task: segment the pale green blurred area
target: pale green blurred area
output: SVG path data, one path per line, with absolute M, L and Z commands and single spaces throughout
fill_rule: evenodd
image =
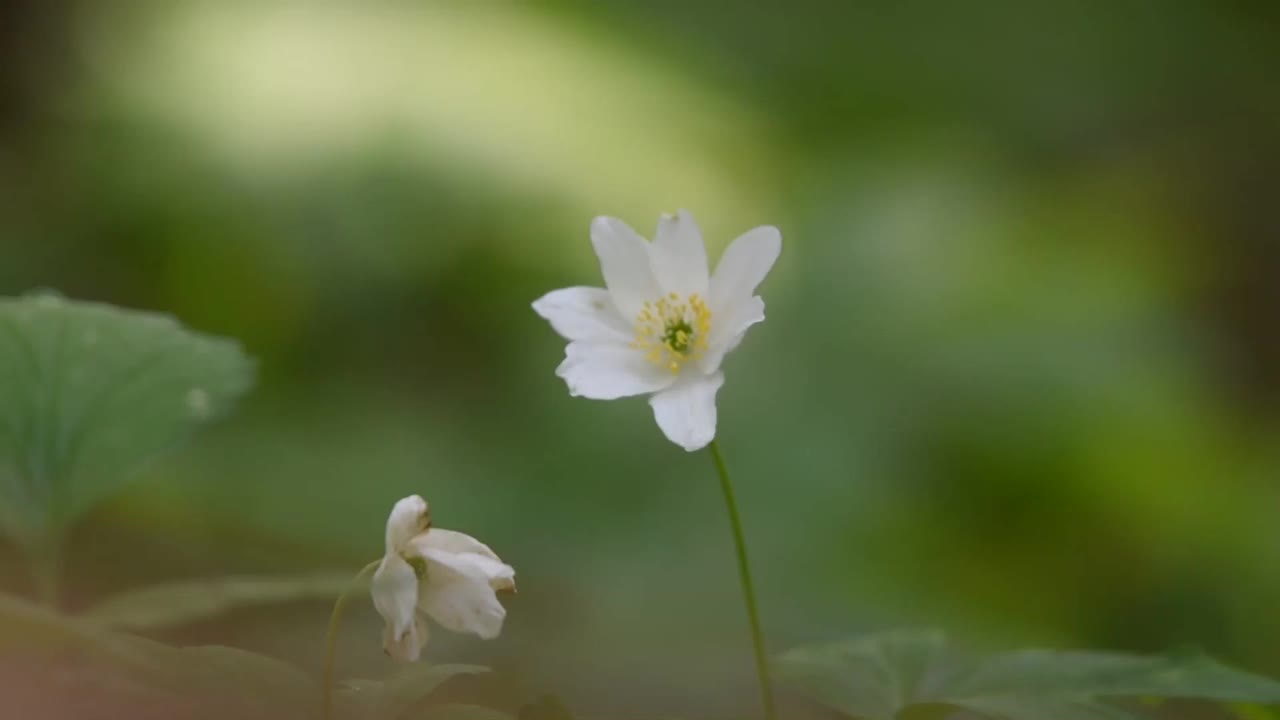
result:
M 773 648 L 889 626 L 940 625 L 981 648 L 1047 644 L 1155 651 L 1191 644 L 1255 670 L 1280 675 L 1280 530 L 1280 280 L 1280 231 L 1274 206 L 1280 167 L 1280 17 L 1270 3 L 1016 3 L 702 8 L 683 3 L 267 3 L 29 4 L 7 24 L 0 145 L 0 292 L 52 286 L 71 296 L 171 312 L 196 329 L 240 338 L 260 362 L 259 387 L 235 416 L 147 470 L 129 494 L 82 528 L 70 560 L 73 605 L 151 581 L 212 574 L 356 568 L 380 554 L 386 511 L 403 494 L 424 494 L 437 524 L 480 536 L 519 571 L 503 638 L 489 643 L 435 633 L 429 659 L 493 663 L 588 710 L 751 708 L 751 665 L 726 521 L 709 459 L 664 441 L 642 399 L 604 403 L 571 398 L 553 371 L 565 345 L 528 305 L 547 290 L 601 282 L 586 231 L 593 215 L 617 215 L 648 235 L 661 212 L 687 207 L 700 221 L 714 259 L 735 235 L 762 223 L 782 228 L 784 253 L 762 289 L 769 316 L 727 361 L 718 433 L 738 486 Z M 326 606 L 238 614 L 165 637 L 246 646 L 317 668 Z M 364 606 L 343 635 L 343 674 L 385 674 L 375 614 Z M 0 567 L 6 590 L 26 592 L 28 578 L 11 549 Z

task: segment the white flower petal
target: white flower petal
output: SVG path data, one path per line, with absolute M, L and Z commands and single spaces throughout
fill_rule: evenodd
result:
M 571 287 L 550 292 L 533 303 L 534 311 L 549 322 L 560 335 L 569 340 L 582 340 L 604 342 L 628 342 L 631 338 L 631 326 L 622 317 L 616 308 L 609 292 L 603 288 Z
M 387 521 L 385 539 L 387 556 L 396 555 L 405 548 L 411 538 L 422 532 L 429 526 L 430 520 L 428 505 L 424 499 L 417 495 L 412 495 L 398 501 L 391 511 Z
M 483 543 L 464 533 L 438 528 L 433 528 L 414 539 L 413 547 L 416 554 L 425 556 L 427 550 L 437 550 L 452 553 L 458 562 L 467 564 L 487 578 L 491 587 L 496 590 L 514 590 L 514 568 L 503 562 L 493 550 Z
M 704 242 L 699 228 L 690 213 L 681 209 L 676 215 L 664 215 L 660 218 L 653 242 L 649 248 L 654 277 L 662 291 L 666 293 L 674 292 L 686 297 L 695 293 L 706 299 L 709 282 L 709 272 Z
M 632 320 L 638 315 L 645 301 L 657 298 L 661 292 L 655 282 L 650 266 L 649 243 L 621 220 L 608 217 L 596 217 L 591 224 L 591 239 L 600 262 L 603 277 L 617 309 L 625 319 Z
M 712 373 L 719 369 L 724 356 L 740 343 L 749 327 L 765 319 L 765 304 L 759 296 L 752 296 L 747 302 L 734 305 L 712 327 L 707 350 L 699 360 L 699 368 L 705 373 Z
M 670 386 L 676 377 L 644 359 L 642 351 L 622 344 L 586 342 L 571 342 L 566 348 L 566 357 L 555 373 L 565 380 L 572 395 L 601 400 L 608 400 L 654 392 Z
M 657 424 L 669 440 L 689 451 L 700 450 L 714 439 L 717 419 L 715 396 L 724 381 L 723 374 L 718 372 L 711 375 L 686 379 L 663 391 L 651 396 L 650 401 Z
M 419 582 L 412 567 L 400 555 L 388 554 L 375 572 L 371 587 L 371 594 L 375 607 L 386 623 L 388 629 L 384 635 L 384 649 L 398 659 L 416 659 L 420 646 L 419 641 L 425 642 L 425 633 L 418 636 L 415 625 L 415 612 L 419 599 Z
M 420 658 L 422 648 L 426 645 L 428 638 L 428 624 L 422 616 L 416 615 L 409 631 L 397 637 L 389 623 L 384 625 L 383 642 L 384 652 L 395 660 L 407 662 L 415 662 Z
M 457 553 L 436 547 L 426 547 L 421 553 L 427 564 L 426 580 L 421 586 L 418 598 L 418 608 L 444 627 L 456 632 L 472 633 L 486 639 L 494 638 L 500 633 L 506 611 L 498 600 L 489 576 L 478 560 L 479 556 L 472 553 Z
M 721 315 L 729 308 L 748 299 L 776 262 L 781 250 L 781 234 L 776 227 L 762 226 L 753 229 L 740 236 L 725 250 L 711 280 L 709 303 L 714 315 Z

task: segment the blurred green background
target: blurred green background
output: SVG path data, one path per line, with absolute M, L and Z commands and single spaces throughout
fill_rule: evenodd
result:
M 528 305 L 551 288 L 601 283 L 586 231 L 594 214 L 618 215 L 648 235 L 661 212 L 688 207 L 702 224 L 713 258 L 735 235 L 762 223 L 783 229 L 784 254 L 762 289 L 770 316 L 729 359 L 718 433 L 737 482 L 773 649 L 884 627 L 940 625 L 980 649 L 1042 644 L 1158 651 L 1191 644 L 1258 671 L 1280 676 L 1280 530 L 1280 228 L 1276 208 L 1280 160 L 1280 9 L 1270 2 L 924 2 L 798 5 L 649 3 L 26 2 L 0 11 L 0 293 L 52 286 L 72 297 L 171 312 L 198 330 L 240 338 L 259 362 L 259 386 L 236 415 L 146 470 L 128 494 L 78 528 L 68 562 L 71 607 L 150 582 L 212 575 L 356 568 L 380 554 L 387 510 L 414 491 L 430 500 L 436 524 L 480 536 L 519 571 L 504 636 L 491 643 L 435 632 L 428 659 L 490 663 L 589 712 L 726 712 L 753 707 L 749 648 L 726 523 L 709 457 L 686 454 L 662 438 L 643 400 L 603 403 L 571 398 L 553 371 L 565 345 Z M 238 644 L 317 669 L 327 604 L 236 613 L 167 634 L 165 640 Z M 362 602 L 342 635 L 342 675 L 386 673 L 375 612 Z M 2 588 L 27 593 L 31 582 L 15 548 L 0 549 Z

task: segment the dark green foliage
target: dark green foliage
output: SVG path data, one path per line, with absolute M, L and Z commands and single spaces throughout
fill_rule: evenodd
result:
M 1184 654 L 1168 657 L 1085 651 L 1023 650 L 972 660 L 954 650 L 940 631 L 895 631 L 833 644 L 799 648 L 783 654 L 775 665 L 780 678 L 802 692 L 843 713 L 864 720 L 895 720 L 908 711 L 940 706 L 966 711 L 991 720 L 1131 720 L 1140 716 L 1113 701 L 1125 698 L 1195 698 L 1229 703 L 1280 704 L 1280 682 L 1230 668 L 1204 656 Z

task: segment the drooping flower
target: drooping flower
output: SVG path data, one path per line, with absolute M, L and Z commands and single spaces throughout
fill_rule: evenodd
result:
M 514 590 L 514 569 L 501 561 L 489 547 L 466 534 L 432 527 L 428 505 L 419 495 L 412 495 L 397 502 L 388 519 L 386 529 L 386 553 L 373 577 L 371 592 L 375 607 L 385 622 L 383 649 L 397 660 L 416 661 L 428 637 L 427 617 L 450 630 L 490 639 L 499 635 L 506 613 L 495 591 Z
M 780 255 L 781 233 L 773 226 L 756 227 L 737 238 L 724 253 L 713 275 L 709 273 L 705 248 L 698 225 L 686 210 L 661 217 L 653 242 L 647 241 L 619 219 L 598 216 L 591 224 L 591 237 L 607 288 L 573 287 L 553 291 L 533 303 L 534 310 L 568 341 L 565 358 L 555 372 L 567 382 L 571 395 L 604 400 L 648 394 L 657 424 L 668 439 L 691 452 L 714 440 L 716 424 L 716 395 L 724 380 L 720 367 L 725 354 L 737 346 L 750 326 L 764 319 L 764 301 L 753 293 Z

